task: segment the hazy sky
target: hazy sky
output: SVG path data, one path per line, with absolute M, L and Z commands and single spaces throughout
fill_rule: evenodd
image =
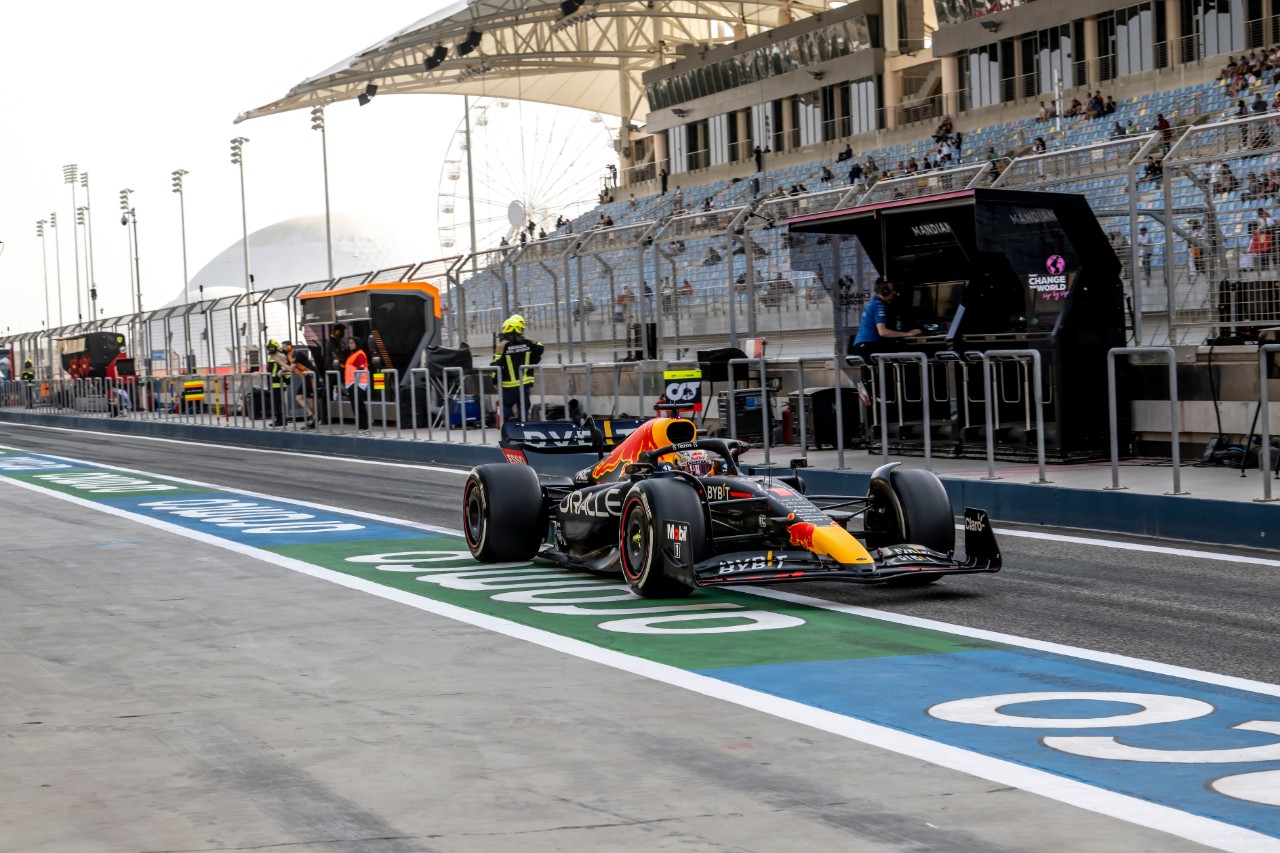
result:
M 51 1 L 10 5 L 0 35 L 0 70 L 10 85 L 0 115 L 0 333 L 41 329 L 45 318 L 45 288 L 36 222 L 56 210 L 61 242 L 62 318 L 68 323 L 76 321 L 75 213 L 62 168 L 71 162 L 89 174 L 94 264 L 102 317 L 131 311 L 127 230 L 120 222 L 119 190 L 130 187 L 138 217 L 143 306 L 156 308 L 180 294 L 183 282 L 178 197 L 171 192 L 171 171 L 186 168 L 186 228 L 190 275 L 241 236 L 239 173 L 230 161 L 230 138 L 244 135 L 249 232 L 299 214 L 324 213 L 321 147 L 305 109 L 233 125 L 236 114 L 283 96 L 293 85 L 437 10 L 442 1 L 379 0 L 375 3 L 224 0 L 219 3 Z M 330 106 L 327 117 L 332 210 L 378 215 L 411 240 L 422 261 L 437 256 L 436 195 L 444 152 L 462 115 L 461 99 L 443 96 L 388 96 L 362 107 L 350 101 Z M 53 231 L 46 229 L 52 323 L 58 319 Z M 84 190 L 76 184 L 76 205 L 85 204 Z

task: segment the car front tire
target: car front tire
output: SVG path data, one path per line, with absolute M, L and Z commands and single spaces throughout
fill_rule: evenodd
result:
M 536 555 L 545 533 L 547 523 L 542 491 L 536 472 L 526 465 L 500 463 L 479 466 L 471 471 L 464 486 L 463 507 L 463 529 L 470 552 L 478 560 L 489 563 L 530 560 Z

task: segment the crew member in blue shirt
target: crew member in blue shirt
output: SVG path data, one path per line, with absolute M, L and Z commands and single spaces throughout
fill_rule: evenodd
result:
M 890 308 L 896 295 L 895 283 L 878 278 L 875 287 L 875 291 L 863 312 L 857 334 L 850 348 L 850 355 L 857 355 L 865 358 L 874 353 L 897 350 L 897 345 L 889 342 L 893 339 L 917 336 L 922 334 L 922 329 L 916 328 L 906 331 L 899 331 L 889 327 Z

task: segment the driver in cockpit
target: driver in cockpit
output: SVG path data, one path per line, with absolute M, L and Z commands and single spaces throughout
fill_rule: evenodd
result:
M 695 476 L 708 476 L 722 474 L 724 468 L 722 460 L 717 456 L 703 449 L 690 449 L 692 450 L 679 451 L 664 459 L 669 464 L 673 467 Z

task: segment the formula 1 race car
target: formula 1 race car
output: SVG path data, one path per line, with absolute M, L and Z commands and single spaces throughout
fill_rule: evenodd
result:
M 693 421 L 659 417 L 640 423 L 605 456 L 601 433 L 590 423 L 556 432 L 513 423 L 504 434 L 503 449 L 509 463 L 527 463 L 525 452 L 578 452 L 595 446 L 601 460 L 571 477 L 540 475 L 526 464 L 485 464 L 470 471 L 463 492 L 464 535 L 473 556 L 483 562 L 542 560 L 580 571 L 621 574 L 635 594 L 646 597 L 680 597 L 699 587 L 823 580 L 914 586 L 928 584 L 945 575 L 1000 571 L 1001 554 L 985 510 L 965 509 L 965 561 L 954 557 L 955 525 L 948 495 L 931 472 L 890 463 L 873 472 L 866 497 L 806 496 L 799 476 L 750 476 L 742 474 L 737 460 L 747 443 L 723 439 L 698 439 Z M 860 516 L 863 529 L 851 532 L 847 525 Z

